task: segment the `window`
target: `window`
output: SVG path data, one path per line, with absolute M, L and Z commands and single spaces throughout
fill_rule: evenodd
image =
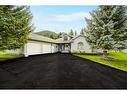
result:
M 83 42 L 79 42 L 78 45 L 78 49 L 82 50 L 84 45 L 83 46 Z
M 64 41 L 67 41 L 68 39 L 67 35 L 64 36 Z

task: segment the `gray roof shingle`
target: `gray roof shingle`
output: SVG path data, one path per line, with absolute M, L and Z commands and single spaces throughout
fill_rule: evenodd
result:
M 29 39 L 34 40 L 41 41 L 45 42 L 56 43 L 55 40 L 52 39 L 47 37 L 41 36 L 37 34 L 32 33 L 29 35 Z

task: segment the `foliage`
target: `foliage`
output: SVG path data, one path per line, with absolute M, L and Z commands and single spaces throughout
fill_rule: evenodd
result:
M 96 10 L 95 10 L 90 13 L 91 15 L 91 19 L 87 19 L 86 17 L 87 24 L 87 28 L 85 29 L 86 35 L 85 34 L 86 38 L 86 39 L 91 46 L 93 48 L 107 50 L 115 49 L 118 50 L 126 49 L 127 47 L 127 18 L 126 11 L 127 7 L 125 6 L 98 6 L 100 7 Z
M 8 49 L 14 49 L 22 47 L 27 41 L 29 33 L 33 31 L 33 27 L 32 23 L 31 25 L 32 15 L 30 11 L 28 6 L 16 6 L 7 5 L 3 6 L 0 6 L 0 40 L 1 38 L 0 43 L 0 48 L 1 50 Z
M 116 61 L 107 61 L 102 59 L 101 56 L 102 55 L 91 55 L 79 54 L 75 54 L 73 55 L 78 56 L 82 58 L 88 59 L 92 61 L 97 62 L 101 64 L 105 65 L 118 69 L 125 71 L 127 71 L 127 60 L 126 56 L 127 58 L 127 53 L 117 52 L 110 52 L 108 56 L 108 57 L 116 59 Z
M 71 29 L 69 33 L 70 36 L 74 36 L 74 33 L 72 29 Z
M 85 36 L 84 35 L 84 29 L 82 27 L 80 34 L 81 35 Z
M 77 32 L 76 30 L 74 35 L 77 36 Z
M 61 32 L 58 34 L 58 38 L 61 38 L 62 37 L 62 33 Z
M 46 31 L 42 31 L 35 33 L 49 38 L 56 39 L 57 39 L 61 37 L 61 34 L 57 34 L 57 33 L 51 31 L 45 30 Z

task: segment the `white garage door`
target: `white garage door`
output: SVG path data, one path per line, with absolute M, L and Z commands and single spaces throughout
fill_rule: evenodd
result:
M 51 44 L 49 44 L 45 43 L 44 45 L 43 43 L 43 53 L 51 53 Z
M 32 55 L 41 54 L 41 44 L 39 43 L 27 43 L 27 53 L 28 55 Z

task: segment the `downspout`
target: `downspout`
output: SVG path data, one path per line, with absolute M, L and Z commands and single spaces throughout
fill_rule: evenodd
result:
M 27 44 L 25 44 L 23 48 L 23 53 L 25 57 L 26 57 L 30 56 L 27 54 Z
M 52 42 L 51 45 L 51 53 L 53 53 L 52 50 Z

